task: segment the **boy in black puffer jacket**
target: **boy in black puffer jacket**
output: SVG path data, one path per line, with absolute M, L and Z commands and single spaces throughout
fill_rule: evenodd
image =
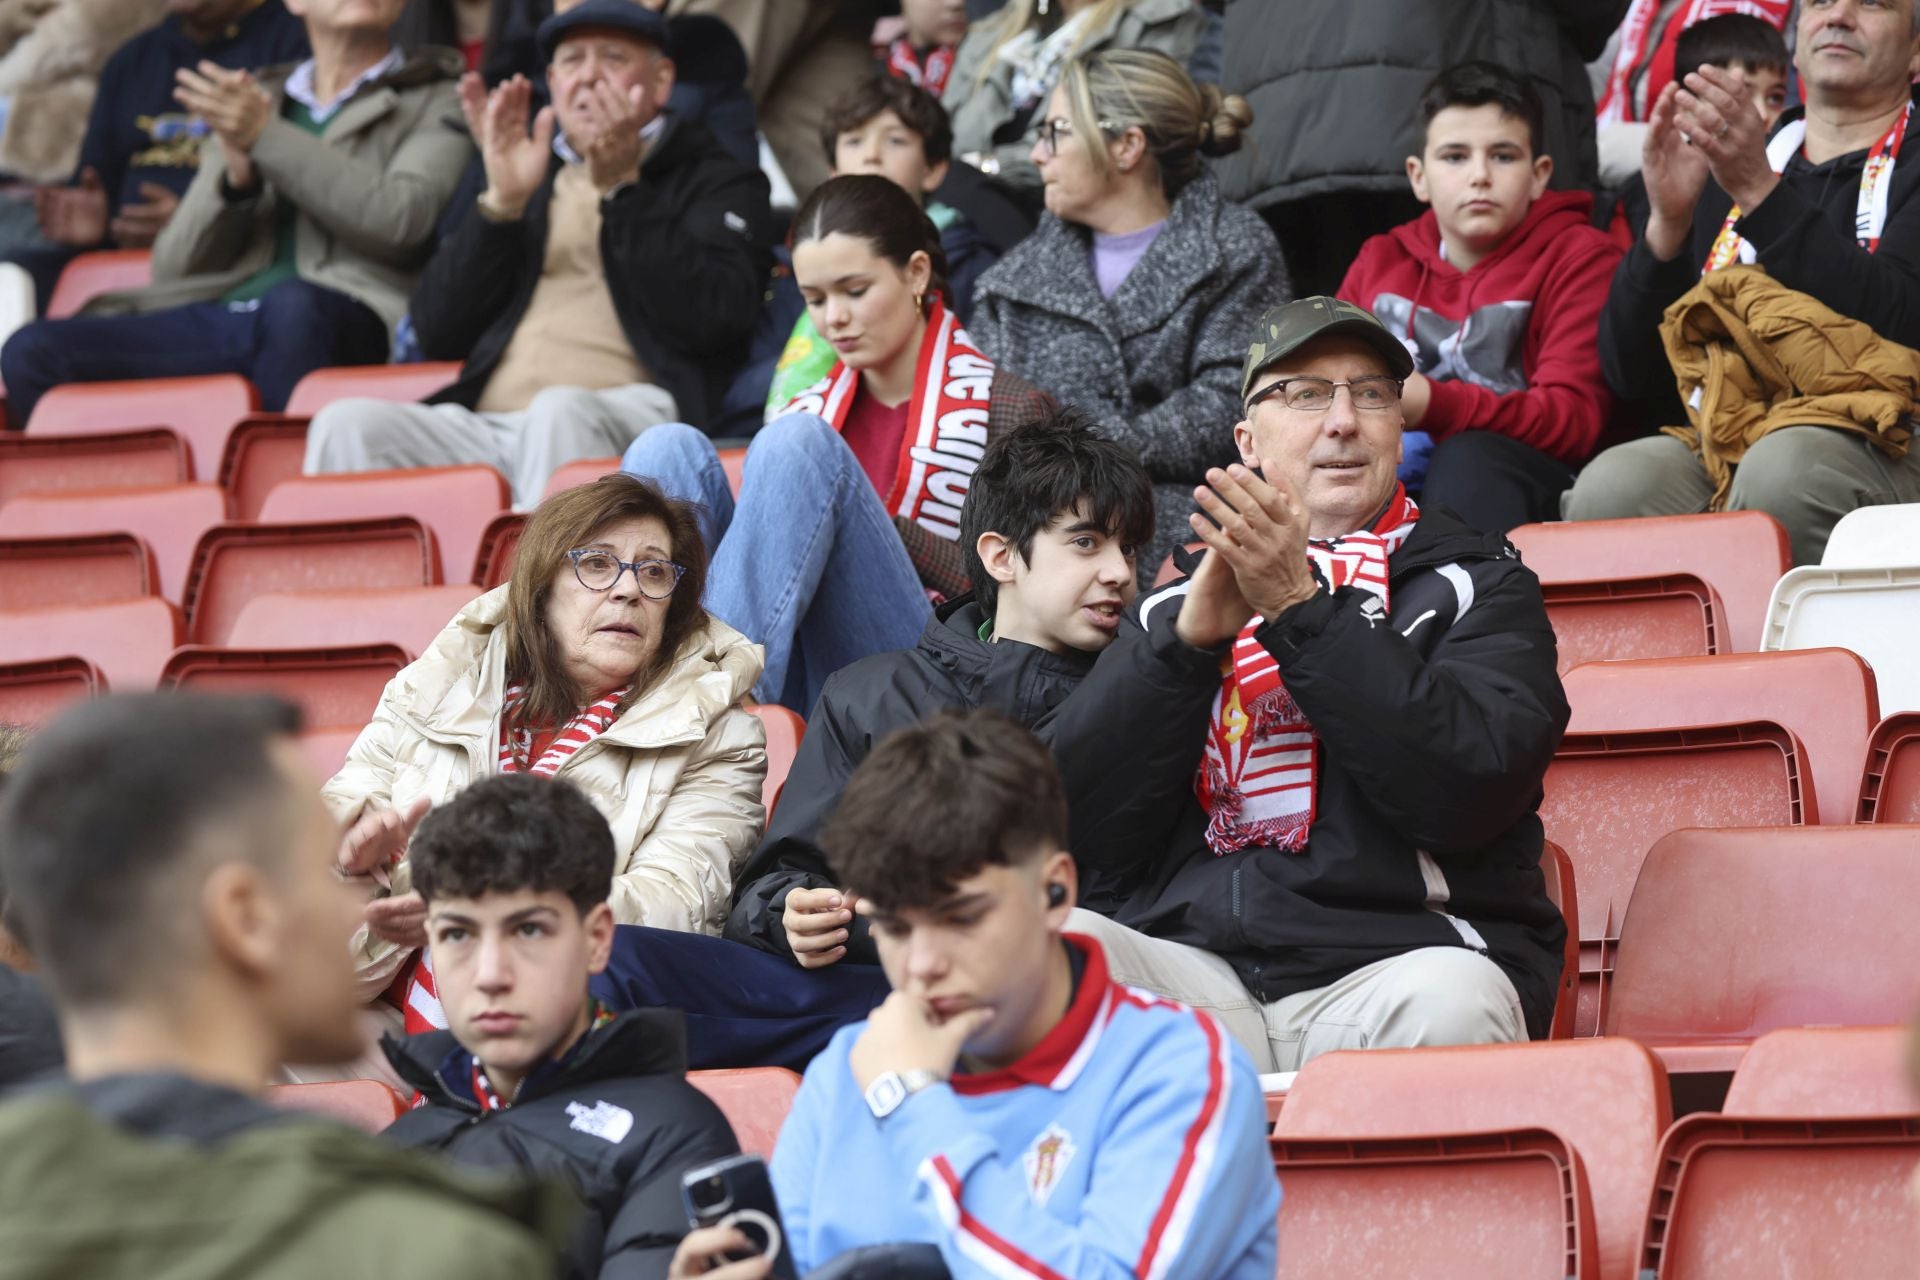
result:
M 616 1015 L 588 995 L 588 977 L 605 967 L 615 926 L 608 905 L 615 854 L 609 828 L 589 800 L 570 785 L 530 775 L 505 775 L 484 780 L 423 819 L 409 847 L 415 886 L 426 899 L 428 936 L 438 991 L 452 1030 L 384 1041 L 393 1067 L 422 1094 L 422 1102 L 385 1132 L 402 1145 L 435 1149 L 467 1164 L 520 1169 L 571 1186 L 585 1211 L 567 1256 L 567 1274 L 578 1277 L 663 1278 L 687 1223 L 679 1190 L 683 1171 L 739 1150 L 719 1109 L 684 1078 L 685 1040 L 681 1015 L 671 1010 L 638 1010 Z

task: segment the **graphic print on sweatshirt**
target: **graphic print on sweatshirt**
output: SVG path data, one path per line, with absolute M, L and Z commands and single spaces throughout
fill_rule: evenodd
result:
M 1492 303 L 1471 311 L 1464 322 L 1452 320 L 1397 294 L 1383 291 L 1373 299 L 1372 310 L 1382 324 L 1407 344 L 1419 372 L 1436 381 L 1464 381 L 1502 395 L 1526 389 L 1524 350 L 1533 304 L 1530 300 L 1509 300 Z

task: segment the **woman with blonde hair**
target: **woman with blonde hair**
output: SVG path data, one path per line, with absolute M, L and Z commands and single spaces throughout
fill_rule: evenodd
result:
M 1224 200 L 1204 159 L 1236 151 L 1253 119 L 1245 100 L 1193 82 L 1172 58 L 1150 50 L 1112 50 L 1069 62 L 1047 105 L 1031 156 L 1044 181 L 1046 211 L 1036 229 L 976 283 L 972 333 L 997 364 L 1093 416 L 1105 435 L 1136 450 L 1155 482 L 1158 533 L 1139 565 L 1149 579 L 1166 553 L 1187 539 L 1193 490 L 1208 469 L 1235 460 L 1231 427 L 1240 417 L 1240 364 L 1260 315 L 1291 297 L 1279 244 L 1259 215 Z
M 953 154 L 1022 191 L 1037 195 L 1042 180 L 1029 154 L 1037 140 L 1047 101 L 1068 61 L 1109 50 L 1142 49 L 1160 50 L 1187 68 L 1214 18 L 1192 0 L 1009 0 L 995 15 L 974 25 L 960 45 L 942 100 L 953 120 Z

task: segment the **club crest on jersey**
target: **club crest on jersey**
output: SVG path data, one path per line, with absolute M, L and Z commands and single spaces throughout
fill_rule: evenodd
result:
M 1065 1170 L 1077 1153 L 1077 1147 L 1065 1130 L 1056 1125 L 1050 1125 L 1033 1142 L 1023 1157 L 1031 1200 L 1038 1206 L 1044 1206 Z

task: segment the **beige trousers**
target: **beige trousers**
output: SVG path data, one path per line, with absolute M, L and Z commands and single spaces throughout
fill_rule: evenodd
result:
M 1073 911 L 1066 928 L 1093 937 L 1103 945 L 1113 979 L 1212 1013 L 1248 1052 L 1260 1073 L 1292 1072 L 1323 1052 L 1344 1049 L 1517 1042 L 1528 1039 L 1517 993 L 1502 969 L 1482 954 L 1460 947 L 1428 947 L 1362 967 L 1329 985 L 1263 1004 L 1245 986 L 1224 959 L 1201 949 L 1145 935 L 1084 909 Z

